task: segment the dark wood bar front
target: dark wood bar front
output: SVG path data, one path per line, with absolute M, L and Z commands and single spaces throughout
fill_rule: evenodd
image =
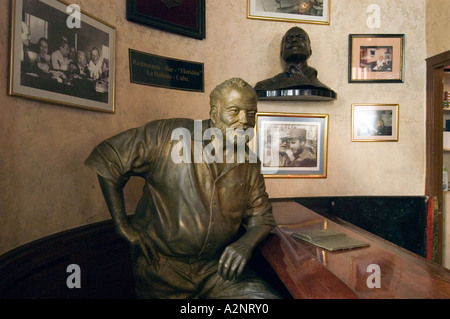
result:
M 274 232 L 261 246 L 261 252 L 293 297 L 297 299 L 307 298 L 312 299 L 450 299 L 450 271 L 445 268 L 422 257 L 341 220 L 330 220 L 295 202 L 280 202 L 274 201 L 273 209 L 278 225 Z M 346 234 L 352 238 L 368 242 L 371 246 L 331 252 L 291 236 L 291 232 L 311 229 L 332 229 Z

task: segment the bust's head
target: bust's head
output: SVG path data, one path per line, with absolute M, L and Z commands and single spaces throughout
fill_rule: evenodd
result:
M 310 39 L 307 33 L 301 28 L 297 27 L 292 27 L 294 28 L 289 29 L 283 37 L 282 42 L 281 52 L 281 56 L 285 62 L 290 63 L 298 63 L 306 60 L 310 57 L 312 53 Z

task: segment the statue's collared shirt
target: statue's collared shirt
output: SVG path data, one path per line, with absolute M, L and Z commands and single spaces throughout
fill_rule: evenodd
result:
M 260 163 L 237 163 L 229 164 L 220 173 L 216 163 L 209 164 L 202 160 L 199 164 L 194 161 L 177 163 L 172 158 L 173 149 L 177 147 L 178 140 L 171 140 L 174 129 L 185 128 L 191 133 L 192 143 L 191 152 L 194 153 L 194 120 L 188 119 L 155 120 L 143 126 L 125 131 L 100 143 L 92 152 L 85 163 L 103 177 L 118 185 L 124 185 L 131 176 L 142 176 L 145 180 L 143 192 L 132 220 L 134 226 L 146 231 L 151 237 L 162 254 L 173 257 L 185 257 L 218 258 L 226 246 L 235 240 L 241 223 L 248 226 L 261 225 L 275 226 L 271 205 L 266 192 L 263 177 L 260 173 Z M 209 126 L 209 120 L 202 122 L 202 134 Z

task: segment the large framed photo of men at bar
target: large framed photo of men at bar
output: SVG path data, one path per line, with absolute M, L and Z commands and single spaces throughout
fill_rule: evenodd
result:
M 51 103 L 111 113 L 115 113 L 115 27 L 108 24 L 86 13 L 78 6 L 67 3 L 61 0 L 11 0 L 11 42 L 9 80 L 9 94 Z
M 299 114 L 277 113 L 257 113 L 255 126 L 256 134 L 254 145 L 254 149 L 261 162 L 261 173 L 267 178 L 327 178 L 328 118 L 328 114 Z
M 330 4 L 331 0 L 247 0 L 247 18 L 254 19 L 269 20 L 287 22 L 330 25 Z

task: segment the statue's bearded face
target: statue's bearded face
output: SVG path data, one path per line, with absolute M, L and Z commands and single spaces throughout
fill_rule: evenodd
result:
M 226 144 L 236 144 L 236 136 L 241 135 L 243 136 L 247 134 L 249 129 L 253 128 L 255 124 L 255 118 L 257 111 L 257 100 L 254 91 L 247 88 L 231 88 L 224 94 L 220 100 L 220 104 L 212 111 L 211 118 L 215 127 L 218 128 L 226 139 Z M 245 136 L 247 143 L 249 140 L 249 136 Z

